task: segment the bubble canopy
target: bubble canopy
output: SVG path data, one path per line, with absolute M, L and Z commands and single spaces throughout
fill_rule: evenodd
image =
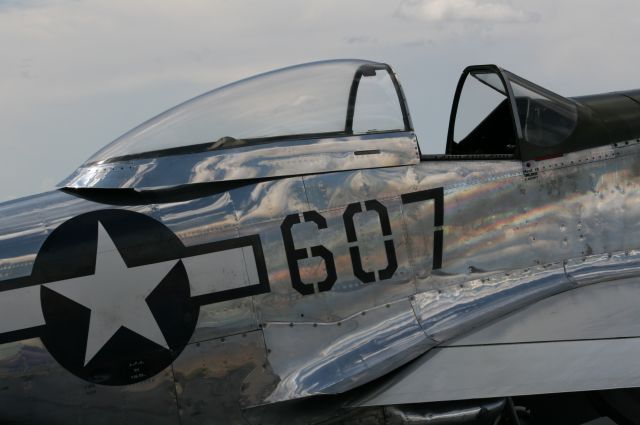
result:
M 229 148 L 290 138 L 334 137 L 362 134 L 413 130 L 402 90 L 391 68 L 386 64 L 360 60 L 333 60 L 292 66 L 251 77 L 216 89 L 189 100 L 162 113 L 126 133 L 93 155 L 84 165 L 103 163 L 132 158 L 169 155 Z

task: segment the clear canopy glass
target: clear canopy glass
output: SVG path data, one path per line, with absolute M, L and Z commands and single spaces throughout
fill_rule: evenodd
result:
M 155 117 L 126 133 L 92 156 L 86 163 L 106 162 L 113 159 L 176 148 L 195 146 L 213 149 L 243 145 L 252 140 L 283 136 L 312 135 L 331 133 L 365 133 L 371 131 L 388 131 L 405 129 L 404 114 L 395 81 L 383 64 L 357 60 L 335 60 L 294 66 L 262 74 L 227 85 L 199 96 L 177 106 Z M 355 75 L 364 80 L 372 76 L 381 93 L 356 100 L 351 93 Z M 348 129 L 346 124 L 348 112 L 356 116 L 352 129 Z M 375 71 L 362 72 L 362 66 L 371 66 Z M 368 112 L 374 116 L 364 120 L 362 114 Z M 361 83 L 361 87 L 371 86 Z
M 537 146 L 546 147 L 557 145 L 564 142 L 573 132 L 577 126 L 578 116 L 577 105 L 571 101 L 508 72 L 504 71 L 510 81 L 516 103 L 518 115 L 525 140 L 529 143 Z
M 507 98 L 506 91 L 502 82 L 497 74 L 493 72 L 481 71 L 469 73 L 470 78 L 465 80 L 458 106 L 454 130 L 454 141 L 459 142 L 466 138 L 473 131 L 492 115 L 496 110 Z

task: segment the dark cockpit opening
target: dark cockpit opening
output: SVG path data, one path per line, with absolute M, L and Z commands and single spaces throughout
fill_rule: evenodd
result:
M 467 135 L 461 140 L 452 144 L 452 148 L 450 154 L 457 155 L 482 155 L 505 154 L 515 154 L 516 148 L 518 143 L 512 121 L 510 108 L 507 98 L 497 106 Z
M 448 137 L 447 150 L 447 155 L 516 155 L 519 141 L 518 132 L 513 114 L 512 100 L 506 85 L 500 74 L 492 70 L 480 67 L 476 69 L 468 68 L 463 75 L 458 85 L 452 111 Z
M 502 158 L 512 158 L 529 159 L 537 155 L 562 152 L 574 133 L 578 122 L 578 110 L 576 102 L 558 95 L 493 65 L 481 65 L 466 68 L 457 86 L 450 120 L 446 154 L 457 156 L 498 156 Z

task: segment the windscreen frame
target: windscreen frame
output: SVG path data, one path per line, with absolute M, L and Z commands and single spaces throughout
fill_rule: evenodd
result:
M 452 107 L 447 137 L 446 155 L 454 155 L 455 147 L 454 133 L 456 116 L 464 84 L 469 75 L 474 72 L 489 72 L 497 74 L 506 88 L 506 94 L 509 100 L 510 114 L 518 146 L 516 150 L 517 157 L 523 161 L 536 160 L 558 156 L 581 149 L 601 145 L 607 143 L 606 133 L 602 131 L 601 124 L 591 111 L 578 101 L 558 94 L 554 92 L 495 65 L 476 65 L 465 68 L 457 86 Z M 523 130 L 519 114 L 517 100 L 512 83 L 550 100 L 555 104 L 562 107 L 575 109 L 575 124 L 570 133 L 556 143 L 548 145 L 543 145 L 528 140 Z M 594 137 L 600 137 L 603 141 L 593 141 Z M 589 132 L 596 134 L 598 136 L 590 136 Z
M 463 88 L 467 78 L 473 73 L 495 73 L 501 81 L 505 89 L 510 111 L 510 118 L 515 134 L 517 144 L 515 157 L 521 156 L 521 148 L 523 144 L 523 132 L 517 114 L 517 108 L 513 91 L 509 82 L 502 69 L 495 65 L 489 64 L 484 65 L 475 65 L 465 68 L 457 84 L 449 120 L 445 155 L 453 155 L 455 143 L 454 138 L 454 132 L 458 109 Z M 496 89 L 479 79 L 477 80 L 495 90 Z M 489 153 L 488 157 L 494 156 Z

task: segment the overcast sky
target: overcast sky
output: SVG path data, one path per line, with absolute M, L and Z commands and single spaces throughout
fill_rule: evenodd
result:
M 566 96 L 640 87 L 640 3 L 636 0 L 381 0 L 255 0 L 200 0 L 192 1 L 132 0 L 0 0 L 0 182 L 0 201 L 49 190 L 98 149 L 132 127 L 175 104 L 220 85 L 264 71 L 298 63 L 334 58 L 361 58 L 387 62 L 396 68 L 404 87 L 423 152 L 442 153 L 454 88 L 463 68 L 470 64 L 495 63 Z

